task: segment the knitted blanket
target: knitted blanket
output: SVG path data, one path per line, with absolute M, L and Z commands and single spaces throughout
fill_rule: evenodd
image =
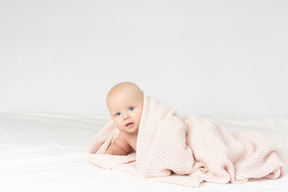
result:
M 137 152 L 132 153 L 125 156 L 103 155 L 104 152 L 117 136 L 119 132 L 111 119 L 92 140 L 87 149 L 87 156 L 90 163 L 103 168 L 124 171 L 157 181 L 187 186 L 196 187 L 203 181 L 222 184 L 229 183 L 242 183 L 247 182 L 249 178 L 265 178 L 272 179 L 280 177 L 282 163 L 279 158 L 279 149 L 257 132 L 245 132 L 231 133 L 210 119 L 205 117 L 190 115 L 185 116 L 182 118 L 177 115 L 175 109 L 160 101 L 148 96 L 144 92 L 144 99 L 143 110 L 137 138 Z

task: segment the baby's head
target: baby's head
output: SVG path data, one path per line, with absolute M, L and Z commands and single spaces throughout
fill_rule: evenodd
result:
M 137 134 L 141 118 L 143 106 L 143 93 L 138 86 L 133 83 L 128 82 L 124 82 L 118 84 L 111 88 L 107 95 L 106 101 L 107 107 L 116 126 L 119 130 L 125 132 L 133 134 Z

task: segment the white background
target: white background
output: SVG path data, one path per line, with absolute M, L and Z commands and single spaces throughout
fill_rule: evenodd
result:
M 0 0 L 0 112 L 15 111 L 44 112 L 79 114 L 108 114 L 105 104 L 106 94 L 114 84 L 124 81 L 131 81 L 137 84 L 147 93 L 173 106 L 182 114 L 195 114 L 221 116 L 288 116 L 288 1 L 282 0 L 221 0 L 217 1 L 209 0 L 196 1 L 190 0 L 147 0 L 143 1 L 131 0 L 112 0 L 106 1 L 98 0 L 44 0 Z

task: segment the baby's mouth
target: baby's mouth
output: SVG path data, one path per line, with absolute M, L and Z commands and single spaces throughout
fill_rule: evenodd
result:
M 134 122 L 130 122 L 125 125 L 125 126 L 129 128 L 132 128 L 134 126 Z

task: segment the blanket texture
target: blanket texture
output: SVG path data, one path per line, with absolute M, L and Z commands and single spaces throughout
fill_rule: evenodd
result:
M 249 178 L 263 178 L 274 179 L 280 176 L 280 168 L 283 164 L 279 158 L 279 149 L 257 132 L 245 132 L 231 133 L 210 119 L 205 117 L 190 115 L 185 116 L 182 118 L 177 115 L 175 109 L 160 101 L 148 96 L 144 92 L 144 99 L 143 110 L 137 140 L 137 152 L 131 153 L 125 156 L 103 155 L 105 151 L 117 136 L 119 132 L 111 119 L 91 141 L 87 148 L 87 155 L 89 162 L 103 168 L 124 171 L 157 181 L 187 186 L 196 187 L 203 181 L 222 184 L 229 183 L 242 183 L 247 182 Z

